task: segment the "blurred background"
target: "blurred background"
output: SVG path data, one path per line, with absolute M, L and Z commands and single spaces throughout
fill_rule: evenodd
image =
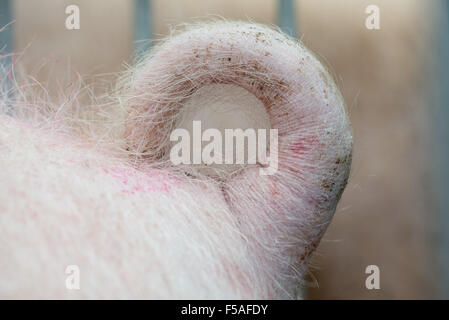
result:
M 113 78 L 132 61 L 136 51 L 145 50 L 169 33 L 171 27 L 183 23 L 214 18 L 237 19 L 279 25 L 288 33 L 299 38 L 328 65 L 345 99 L 353 126 L 355 142 L 351 179 L 338 208 L 334 219 L 314 257 L 307 280 L 306 297 L 312 299 L 418 299 L 449 298 L 449 175 L 447 166 L 449 162 L 448 60 L 449 28 L 447 24 L 447 1 L 397 0 L 296 0 L 94 0 L 39 0 L 0 0 L 0 28 L 11 22 L 0 33 L 0 54 L 20 53 L 21 66 L 43 83 L 66 75 L 69 67 L 86 77 L 104 73 Z M 380 270 L 380 290 L 368 290 L 365 286 L 367 265 L 377 265 Z M 80 30 L 66 30 L 67 5 L 77 5 L 80 10 Z M 379 29 L 370 30 L 364 25 L 369 15 L 365 10 L 371 4 L 379 7 Z

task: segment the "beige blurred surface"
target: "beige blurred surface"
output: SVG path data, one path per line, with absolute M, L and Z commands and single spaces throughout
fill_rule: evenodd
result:
M 319 249 L 315 262 L 320 271 L 313 273 L 317 279 L 319 288 L 310 290 L 309 298 L 382 298 L 387 299 L 410 298 L 436 298 L 432 246 L 429 240 L 431 235 L 428 222 L 433 219 L 429 197 L 429 155 L 426 145 L 429 138 L 427 116 L 431 108 L 426 86 L 429 78 L 430 44 L 434 9 L 425 1 L 345 1 L 346 6 L 329 6 L 330 1 L 303 1 L 301 23 L 304 42 L 327 61 L 333 70 L 348 106 L 353 126 L 355 141 L 352 175 L 334 220 Z M 365 18 L 364 8 L 371 3 L 379 4 L 381 12 L 381 29 L 377 31 L 366 30 L 362 24 Z M 366 290 L 365 285 L 365 267 L 372 264 L 378 265 L 381 273 L 381 290 Z
M 312 273 L 319 287 L 309 289 L 309 298 L 374 298 L 434 298 L 436 295 L 428 221 L 433 219 L 430 203 L 426 144 L 429 139 L 427 117 L 429 106 L 426 84 L 428 75 L 429 47 L 432 35 L 434 7 L 427 2 L 416 0 L 379 1 L 351 0 L 304 0 L 297 2 L 296 15 L 300 20 L 299 27 L 301 38 L 331 69 L 347 103 L 354 130 L 355 144 L 352 177 L 329 230 L 319 248 L 313 263 Z M 67 69 L 67 62 L 83 75 L 116 72 L 122 69 L 124 62 L 130 62 L 133 43 L 133 1 L 113 0 L 36 1 L 14 0 L 15 36 L 16 50 L 26 50 L 22 59 L 28 70 L 35 71 L 47 60 L 55 62 L 50 69 L 38 72 L 38 78 L 43 81 L 49 76 L 62 76 Z M 153 13 L 155 38 L 161 38 L 169 32 L 169 26 L 196 20 L 206 17 L 223 17 L 227 19 L 242 19 L 271 24 L 277 21 L 277 1 L 273 0 L 220 0 L 206 1 L 155 0 L 153 4 Z M 81 30 L 65 30 L 65 7 L 70 4 L 78 4 L 81 11 Z M 365 7 L 370 4 L 377 4 L 381 11 L 381 30 L 374 31 L 365 29 Z M 365 267 L 372 264 L 379 265 L 381 274 L 381 290 L 367 290 L 365 286 Z
M 24 51 L 22 58 L 28 72 L 35 74 L 44 82 L 48 76 L 63 76 L 71 68 L 82 75 L 107 73 L 120 71 L 124 61 L 129 62 L 133 43 L 133 26 L 131 22 L 134 13 L 131 1 L 113 0 L 97 0 L 93 1 L 85 0 L 41 0 L 37 1 L 13 0 L 14 30 L 14 39 L 15 51 Z M 65 26 L 66 17 L 65 8 L 72 4 L 80 6 L 80 30 L 67 30 Z

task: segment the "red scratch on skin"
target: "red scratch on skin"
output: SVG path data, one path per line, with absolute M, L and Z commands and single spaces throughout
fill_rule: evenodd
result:
M 304 153 L 306 150 L 306 148 L 302 140 L 297 140 L 299 141 L 294 142 L 290 148 L 290 150 L 296 154 L 300 153 Z
M 293 142 L 288 149 L 296 154 L 300 154 L 303 155 L 307 153 L 313 149 L 320 148 L 322 147 L 319 142 L 316 135 L 311 135 L 307 136 L 298 138 L 295 142 Z
M 316 143 L 316 138 L 314 137 L 309 137 L 305 138 L 301 138 L 294 142 L 290 148 L 290 150 L 296 154 L 304 154 L 311 150 L 312 146 Z
M 162 192 L 166 193 L 170 192 L 171 187 L 169 181 L 173 181 L 173 177 L 170 176 L 159 171 L 145 172 L 147 173 L 141 172 L 133 168 L 114 168 L 107 170 L 106 168 L 104 171 L 119 182 L 122 187 L 121 192 L 127 194 L 133 195 L 138 194 L 143 194 L 149 192 Z

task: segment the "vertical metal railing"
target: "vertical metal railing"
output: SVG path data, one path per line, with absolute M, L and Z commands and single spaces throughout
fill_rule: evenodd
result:
M 11 91 L 12 75 L 13 70 L 12 65 L 13 39 L 12 29 L 13 27 L 11 0 L 0 0 L 0 99 L 6 103 L 1 108 L 6 108 L 5 112 L 9 113 L 11 112 L 8 98 L 9 99 L 12 93 Z
M 296 37 L 297 33 L 296 10 L 296 5 L 297 5 L 295 0 L 278 0 L 278 24 L 282 31 L 291 36 Z
M 435 87 L 438 93 L 437 97 L 436 120 L 436 146 L 438 151 L 435 155 L 436 159 L 435 175 L 437 184 L 437 200 L 438 220 L 437 241 L 439 252 L 437 252 L 438 266 L 438 282 L 441 286 L 442 294 L 441 298 L 449 299 L 449 2 L 441 0 L 440 21 L 438 26 L 439 30 L 437 45 L 437 64 L 435 72 L 437 81 Z
M 10 0 L 0 0 L 0 31 L 1 29 L 0 36 L 0 54 L 4 55 L 4 54 L 12 52 L 12 28 L 11 5 Z
M 149 0 L 135 0 L 135 9 L 134 32 L 135 50 L 136 54 L 140 54 L 147 51 L 151 47 L 152 33 L 153 35 L 152 28 L 153 19 L 151 1 Z
M 151 47 L 153 19 L 151 0 L 135 0 L 135 12 L 134 31 L 135 49 L 138 54 L 146 51 Z M 284 32 L 294 37 L 297 36 L 298 25 L 296 19 L 296 6 L 297 4 L 295 0 L 278 0 L 278 25 Z

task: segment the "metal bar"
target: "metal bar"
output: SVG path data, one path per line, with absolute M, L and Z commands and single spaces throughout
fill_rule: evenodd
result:
M 291 36 L 296 37 L 297 29 L 296 19 L 295 0 L 279 0 L 278 2 L 279 10 L 278 14 L 279 16 L 279 20 L 278 24 L 282 31 Z
M 442 269 L 445 278 L 443 293 L 445 298 L 449 299 L 449 166 L 449 95 L 449 4 L 447 1 L 443 1 L 445 6 L 445 28 L 441 31 L 443 48 L 440 62 L 444 70 L 441 85 L 441 89 L 444 95 L 440 105 L 441 111 L 441 120 L 440 127 L 442 132 L 441 139 L 441 144 L 443 156 L 442 168 L 444 176 L 444 185 L 442 189 L 444 193 L 442 197 L 444 201 L 441 214 L 444 221 L 443 225 L 444 227 L 443 234 L 444 238 L 443 243 L 443 250 L 442 254 L 444 259 Z
M 0 111 L 6 112 L 8 115 L 12 112 L 9 101 L 12 95 L 12 87 L 13 69 L 11 55 L 13 51 L 12 18 L 11 0 L 0 0 L 0 100 L 4 102 Z
M 12 23 L 11 10 L 11 5 L 10 0 L 0 0 L 0 50 L 0 54 L 4 55 L 3 54 L 12 52 L 12 28 L 11 21 Z
M 437 239 L 438 281 L 441 286 L 441 298 L 449 299 L 449 3 L 445 0 L 440 1 L 442 7 L 440 19 L 438 40 L 437 47 L 437 68 L 435 72 L 437 81 L 435 87 L 438 92 L 437 98 L 436 119 L 436 138 L 438 151 L 435 155 L 435 177 L 437 185 L 437 231 L 436 237 Z
M 142 53 L 146 51 L 151 47 L 152 31 L 152 9 L 151 5 L 150 0 L 135 0 L 135 28 L 134 32 L 135 42 L 135 49 L 137 54 Z

